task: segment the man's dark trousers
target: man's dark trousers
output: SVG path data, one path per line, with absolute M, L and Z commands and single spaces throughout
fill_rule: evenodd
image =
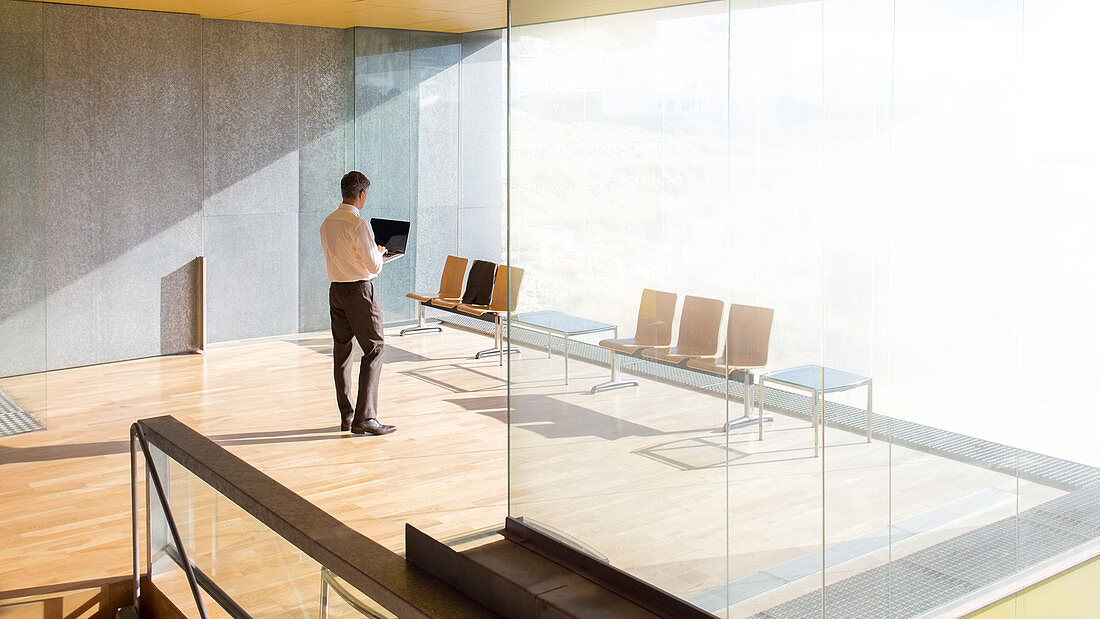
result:
M 383 321 L 382 312 L 376 297 L 372 281 L 347 282 L 333 282 L 330 286 L 330 312 L 333 341 L 334 375 L 338 405 L 343 421 L 357 424 L 377 417 L 378 387 L 382 366 L 383 340 Z M 361 363 L 358 392 L 354 407 L 351 401 L 350 385 L 353 366 L 353 338 L 358 341 L 364 353 Z

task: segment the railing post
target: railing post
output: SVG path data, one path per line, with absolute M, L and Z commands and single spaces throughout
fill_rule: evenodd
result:
M 135 422 L 132 426 L 132 432 L 136 437 L 141 448 L 145 459 L 149 476 L 164 512 L 164 515 L 180 558 L 181 567 L 183 568 L 193 595 L 200 618 L 204 619 L 208 618 L 191 561 L 188 557 L 169 505 L 158 473 L 152 463 L 152 458 L 143 432 L 139 424 Z
M 137 423 L 131 425 L 130 441 L 131 494 L 132 512 L 131 522 L 132 526 L 133 598 L 134 609 L 140 613 L 140 576 L 139 541 L 138 506 L 139 502 L 138 494 L 137 454 L 135 446 Z

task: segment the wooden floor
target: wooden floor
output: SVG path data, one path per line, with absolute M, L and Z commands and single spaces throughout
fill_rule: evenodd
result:
M 1054 497 L 1060 492 L 986 470 L 834 430 L 826 431 L 824 458 L 814 458 L 809 424 L 780 414 L 759 442 L 754 431 L 721 433 L 725 419 L 740 415 L 740 403 L 644 380 L 641 387 L 590 395 L 587 388 L 605 379 L 606 370 L 574 361 L 566 385 L 561 357 L 528 350 L 503 368 L 495 360 L 473 361 L 471 352 L 489 345 L 486 336 L 450 329 L 441 335 L 388 337 L 381 393 L 381 420 L 398 425 L 398 433 L 384 437 L 354 437 L 338 432 L 331 385 L 330 339 L 321 334 L 214 346 L 205 354 L 148 359 L 0 380 L 0 387 L 28 408 L 46 411 L 49 430 L 0 439 L 0 599 L 40 586 L 124 576 L 130 572 L 128 426 L 135 419 L 170 413 L 369 537 L 400 553 L 403 549 L 403 528 L 406 521 L 442 539 L 503 524 L 511 483 L 511 511 L 581 543 L 618 566 L 688 599 L 724 589 L 725 583 L 820 549 L 823 527 L 829 543 L 846 540 L 996 488 L 1013 500 L 960 516 L 944 526 L 828 570 L 831 581 L 1015 512 Z M 755 612 L 821 585 L 820 573 L 728 609 L 731 617 Z M 209 497 L 196 500 L 198 518 L 227 520 Z M 506 379 L 512 379 L 511 436 L 507 425 Z M 306 588 L 294 595 L 307 605 L 316 593 Z

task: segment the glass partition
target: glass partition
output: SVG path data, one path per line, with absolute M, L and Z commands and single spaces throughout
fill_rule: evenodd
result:
M 822 2 L 732 2 L 730 9 L 730 104 L 732 244 L 737 254 L 729 269 L 737 281 L 731 301 L 767 308 L 774 312 L 768 352 L 756 373 L 820 365 L 823 352 L 823 181 Z M 816 594 L 821 587 L 823 522 L 822 451 L 814 432 L 811 414 L 814 398 L 791 377 L 792 383 L 764 382 L 761 389 L 772 422 L 765 425 L 762 438 L 757 432 L 730 435 L 736 447 L 751 449 L 754 456 L 729 463 L 729 608 L 709 609 L 723 616 L 747 616 L 799 596 Z M 731 324 L 730 328 L 742 332 L 748 325 Z
M 169 505 L 185 547 L 185 551 L 197 570 L 196 576 L 204 585 L 204 604 L 212 616 L 241 616 L 232 614 L 238 608 L 252 616 L 316 617 L 318 612 L 323 579 L 321 565 L 178 463 L 152 445 L 150 448 L 169 499 Z M 156 505 L 150 520 L 151 568 L 149 572 L 154 583 L 188 616 L 196 616 L 195 605 L 180 560 L 180 554 L 168 532 L 167 522 L 154 493 L 150 498 L 150 505 Z M 221 595 L 211 595 L 211 589 L 219 591 Z
M 1100 259 L 1089 243 L 1100 159 L 1089 145 L 1100 130 L 1093 113 L 1100 90 L 1087 76 L 1096 45 L 1086 30 L 1096 10 L 1079 3 L 737 0 L 691 4 L 640 2 L 604 5 L 512 0 L 509 46 L 509 263 L 526 270 L 510 333 L 524 353 L 510 358 L 510 513 L 718 616 L 870 617 L 965 614 L 1039 569 L 1067 568 L 1097 545 L 1100 469 L 1090 448 L 1100 332 L 1087 317 L 1099 306 L 1088 266 Z M 701 330 L 681 328 L 704 314 L 697 297 L 717 300 L 720 324 L 714 349 L 676 355 L 676 347 L 697 346 Z M 749 368 L 766 421 L 742 420 L 745 368 Z M 546 327 L 550 311 L 577 319 L 574 337 Z M 662 298 L 653 291 L 676 293 L 666 341 L 662 341 Z M 764 356 L 750 354 L 765 322 L 751 308 L 768 311 Z
M 700 4 L 511 27 L 509 43 L 509 265 L 524 269 L 517 310 L 511 315 L 510 334 L 524 353 L 510 358 L 510 514 L 681 598 L 702 595 L 711 606 L 726 607 L 728 463 L 743 455 L 723 430 L 728 417 L 724 365 L 701 372 L 680 367 L 688 355 L 711 360 L 721 351 L 733 260 L 728 192 L 728 12 L 726 2 Z M 678 334 L 678 349 L 663 347 L 632 355 L 647 341 L 664 342 Z M 617 379 L 637 382 L 633 387 L 614 384 Z M 729 403 L 740 416 L 740 399 Z

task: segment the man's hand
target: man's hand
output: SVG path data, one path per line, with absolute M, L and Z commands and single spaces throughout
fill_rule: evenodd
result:
M 379 245 L 378 244 L 378 249 L 382 255 L 386 255 L 388 252 L 387 248 L 383 246 Z

